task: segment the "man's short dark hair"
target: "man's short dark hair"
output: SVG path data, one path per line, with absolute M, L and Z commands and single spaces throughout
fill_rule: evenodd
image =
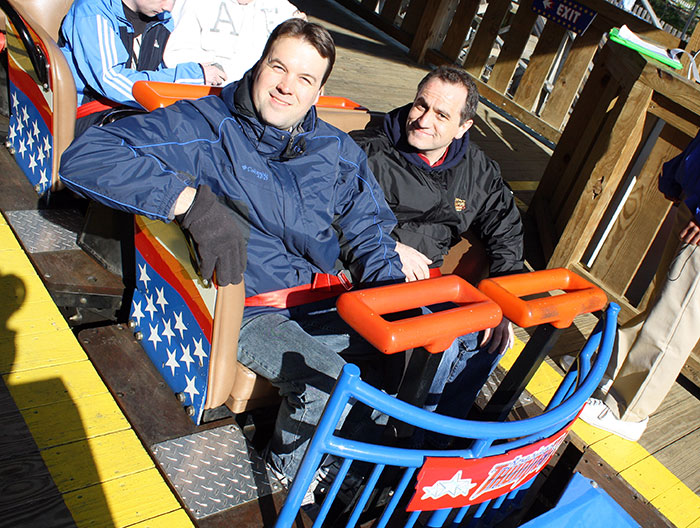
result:
M 310 22 L 297 18 L 292 18 L 282 23 L 276 27 L 270 35 L 268 39 L 261 57 L 261 61 L 267 56 L 273 44 L 279 39 L 285 37 L 294 37 L 301 38 L 313 46 L 322 57 L 328 60 L 328 64 L 321 84 L 324 85 L 330 75 L 335 61 L 336 51 L 334 42 L 329 32 L 324 28 L 318 24 Z
M 460 125 L 468 120 L 473 119 L 476 113 L 479 97 L 477 86 L 469 74 L 463 69 L 450 66 L 440 66 L 427 74 L 420 82 L 415 93 L 419 93 L 425 84 L 432 79 L 436 78 L 444 82 L 452 84 L 458 84 L 464 86 L 467 91 L 467 96 L 460 117 Z

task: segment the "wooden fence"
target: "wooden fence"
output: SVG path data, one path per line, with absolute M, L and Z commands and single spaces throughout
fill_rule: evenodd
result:
M 522 0 L 518 3 L 508 0 L 384 0 L 335 0 L 410 48 L 410 55 L 420 62 L 461 64 L 477 81 L 481 95 L 554 143 L 558 141 L 582 86 L 587 78 L 593 58 L 610 29 L 624 24 L 637 33 L 670 48 L 679 46 L 679 39 L 630 13 L 604 0 L 577 0 L 598 14 L 585 33 L 578 36 L 557 23 L 540 16 L 532 10 L 532 0 Z

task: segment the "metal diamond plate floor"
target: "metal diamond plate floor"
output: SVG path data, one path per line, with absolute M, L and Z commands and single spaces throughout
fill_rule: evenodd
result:
M 235 424 L 222 427 L 171 440 L 154 445 L 154 455 L 187 508 L 191 511 L 196 519 L 205 517 L 283 489 L 282 485 L 272 476 L 267 473 L 264 462 L 257 452 L 249 445 L 241 430 Z
M 80 249 L 76 242 L 78 234 L 82 228 L 80 216 L 76 210 L 56 209 L 45 209 L 41 210 L 18 210 L 5 212 L 9 223 L 15 231 L 29 253 L 36 253 L 53 251 L 74 250 Z

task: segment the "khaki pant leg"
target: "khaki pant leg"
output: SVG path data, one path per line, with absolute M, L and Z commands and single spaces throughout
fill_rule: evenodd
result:
M 657 409 L 671 388 L 690 353 L 700 338 L 700 246 L 682 246 L 668 269 L 667 275 L 645 317 L 637 317 L 619 331 L 619 342 L 616 363 L 611 369 L 614 381 L 605 402 L 623 421 L 641 421 Z M 681 206 L 676 224 L 687 223 L 691 215 L 686 207 Z M 674 229 L 674 236 L 669 241 L 669 245 L 676 244 L 678 229 Z

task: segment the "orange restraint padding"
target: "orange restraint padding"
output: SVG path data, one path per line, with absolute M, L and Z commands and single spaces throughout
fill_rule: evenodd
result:
M 337 309 L 341 317 L 382 353 L 391 354 L 422 346 L 431 353 L 443 352 L 457 337 L 496 326 L 502 319 L 501 310 L 497 304 L 463 279 L 453 274 L 436 278 L 344 293 L 338 298 Z M 382 315 L 446 302 L 456 303 L 458 307 L 438 312 L 406 318 L 396 321 L 387 321 Z
M 574 318 L 578 315 L 603 309 L 607 303 L 607 296 L 603 290 L 567 269 L 559 268 L 521 274 L 485 279 L 478 286 L 479 290 L 498 303 L 503 311 L 503 315 L 519 326 L 524 328 L 549 323 L 558 328 L 565 328 L 571 325 Z M 525 300 L 520 297 L 546 293 L 553 290 L 564 290 L 564 294 Z
M 245 306 L 262 306 L 278 308 L 289 308 L 332 298 L 352 289 L 352 285 L 342 272 L 336 275 L 318 273 L 314 275 L 312 283 L 284 289 L 259 294 L 245 299 Z
M 136 101 L 149 111 L 167 106 L 181 99 L 196 99 L 210 95 L 218 95 L 221 91 L 221 87 L 150 81 L 137 81 L 132 88 L 132 93 Z M 367 110 L 357 103 L 347 98 L 334 96 L 320 96 L 317 106 L 332 108 L 339 108 L 357 110 Z

